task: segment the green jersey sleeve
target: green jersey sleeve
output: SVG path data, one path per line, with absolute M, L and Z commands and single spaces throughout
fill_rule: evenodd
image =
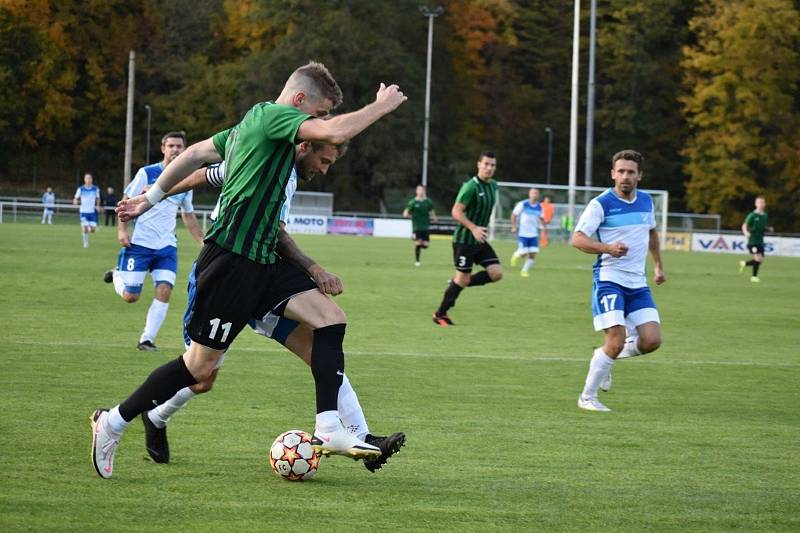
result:
M 232 128 L 228 129 L 217 133 L 211 138 L 215 148 L 220 156 L 224 158 L 225 156 L 225 148 L 227 140 L 230 135 Z
M 754 215 L 751 211 L 746 217 L 744 221 L 744 223 L 748 228 L 752 228 Z
M 261 127 L 264 134 L 269 140 L 281 140 L 290 142 L 294 144 L 297 136 L 297 131 L 302 123 L 312 117 L 296 108 L 289 106 L 278 104 L 263 106 L 261 109 L 262 115 L 260 119 Z
M 476 193 L 476 188 L 472 179 L 463 184 L 459 192 L 455 201 L 457 203 L 461 203 L 467 206 L 474 200 Z
M 407 202 L 406 209 L 409 213 L 413 213 L 414 211 L 414 202 L 415 204 L 414 197 Z

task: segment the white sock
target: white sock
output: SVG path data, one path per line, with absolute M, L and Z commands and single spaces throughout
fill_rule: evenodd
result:
M 164 403 L 149 411 L 148 416 L 151 421 L 156 427 L 161 428 L 165 427 L 172 415 L 185 406 L 196 394 L 191 388 L 185 387 L 177 392 L 175 395 Z
M 525 262 L 523 266 L 522 271 L 528 272 L 530 269 L 534 264 L 534 259 L 528 258 Z
M 107 425 L 106 429 L 111 433 L 113 437 L 119 438 L 127 427 L 129 423 L 123 419 L 119 411 L 119 404 L 109 411 L 109 415 L 107 419 Z
M 83 245 L 84 247 L 88 247 L 89 243 L 89 237 L 88 233 L 84 232 L 82 234 L 83 241 Z
M 626 358 L 642 355 L 642 353 L 639 349 L 638 344 L 638 336 L 630 337 L 630 340 L 626 342 L 621 353 L 617 357 L 617 359 L 621 359 Z
M 166 316 L 169 304 L 155 299 L 154 298 L 148 311 L 145 325 L 143 333 L 140 338 L 140 342 L 147 340 L 153 342 L 155 339 Z
M 319 412 L 316 416 L 316 428 L 321 431 L 326 432 L 334 431 L 341 426 L 341 421 L 339 417 L 338 411 L 334 410 Z
M 357 395 L 348 379 L 346 375 L 343 378 L 343 382 L 339 390 L 337 404 L 340 418 L 346 430 L 362 440 L 369 432 L 362 408 L 359 403 Z
M 614 359 L 610 358 L 600 347 L 595 350 L 590 363 L 590 367 L 587 375 L 584 388 L 581 397 L 585 399 L 596 398 L 598 393 L 598 389 L 600 384 L 609 374 L 614 363 Z
M 119 296 L 123 296 L 124 291 L 125 289 L 125 285 L 123 280 L 119 271 L 115 269 L 113 272 L 113 284 L 115 291 Z

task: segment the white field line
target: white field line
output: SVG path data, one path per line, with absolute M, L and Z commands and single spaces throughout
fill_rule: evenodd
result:
M 536 356 L 503 355 L 472 353 L 436 353 L 385 351 L 367 351 L 347 350 L 345 355 L 364 356 L 386 356 L 428 358 L 472 359 L 529 362 L 561 362 L 586 364 L 590 358 L 589 353 L 584 357 Z M 773 368 L 800 368 L 800 363 L 787 363 L 748 361 L 716 361 L 676 359 L 655 355 L 634 358 L 638 364 L 691 365 L 756 367 Z M 67 346 L 97 348 L 132 348 L 131 343 L 111 343 L 40 341 L 17 340 L 11 342 L 20 345 L 45 346 Z M 235 347 L 231 350 L 233 355 L 237 352 L 277 353 L 282 353 L 286 350 L 273 345 L 263 348 Z M 182 346 L 174 345 L 162 345 L 160 352 L 169 354 L 179 352 L 183 350 Z

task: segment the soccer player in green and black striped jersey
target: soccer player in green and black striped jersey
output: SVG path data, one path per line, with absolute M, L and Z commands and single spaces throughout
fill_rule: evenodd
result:
M 446 312 L 454 306 L 461 291 L 467 286 L 478 286 L 498 281 L 502 278 L 502 269 L 497 255 L 487 240 L 487 228 L 497 195 L 497 183 L 492 178 L 496 169 L 496 158 L 493 152 L 486 151 L 480 155 L 477 165 L 477 174 L 462 185 L 451 212 L 458 224 L 453 236 L 454 265 L 457 273 L 449 283 L 440 306 L 433 315 L 433 323 L 446 327 L 454 324 Z M 485 269 L 472 276 L 471 271 L 475 262 Z
M 162 199 L 166 191 L 204 164 L 227 160 L 227 178 L 222 191 L 221 212 L 208 234 L 196 266 L 196 296 L 186 331 L 193 342 L 181 357 L 154 370 L 143 384 L 122 403 L 110 410 L 98 409 L 92 414 L 93 440 L 92 462 L 99 477 L 111 478 L 114 456 L 121 434 L 133 418 L 172 397 L 178 390 L 209 379 L 228 347 L 250 318 L 270 313 L 298 321 L 313 330 L 311 365 L 316 387 L 317 417 L 312 445 L 323 454 L 341 454 L 356 458 L 375 458 L 382 455 L 382 444 L 371 445 L 346 432 L 338 416 L 337 399 L 344 370 L 343 342 L 346 318 L 342 310 L 320 290 L 315 271 L 305 271 L 275 255 L 280 210 L 294 159 L 294 145 L 301 141 L 321 142 L 336 145 L 344 143 L 407 100 L 397 85 L 380 85 L 375 101 L 355 112 L 320 121 L 343 100 L 340 88 L 324 65 L 312 62 L 294 71 L 275 102 L 257 103 L 236 126 L 189 147 L 167 167 L 144 196 L 129 199 L 119 210 L 121 220 L 134 218 Z
M 748 214 L 742 226 L 742 231 L 744 235 L 748 240 L 747 246 L 749 251 L 755 257 L 747 262 L 743 261 L 739 261 L 739 273 L 743 272 L 747 266 L 752 266 L 752 271 L 751 282 L 760 282 L 758 275 L 759 269 L 764 260 L 764 235 L 767 230 L 772 231 L 772 227 L 768 226 L 768 215 L 765 210 L 766 203 L 764 196 L 758 196 L 755 200 L 755 210 Z
M 426 195 L 426 187 L 419 184 L 416 188 L 416 193 L 415 197 L 409 200 L 403 214 L 405 218 L 411 218 L 413 235 L 412 237 L 416 244 L 415 249 L 415 266 L 421 266 L 420 259 L 421 249 L 426 249 L 429 244 L 429 228 L 430 220 L 437 221 L 433 203 Z

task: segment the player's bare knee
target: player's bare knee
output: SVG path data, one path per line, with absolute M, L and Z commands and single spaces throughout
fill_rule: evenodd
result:
M 624 347 L 624 342 L 612 341 L 609 340 L 605 343 L 604 348 L 605 353 L 614 360 L 621 353 Z
M 212 390 L 214 381 L 211 379 L 206 379 L 190 387 L 190 388 L 194 393 L 199 394 L 206 393 Z
M 644 354 L 652 352 L 656 350 L 660 347 L 661 343 L 661 335 L 651 335 L 644 338 L 640 337 L 638 342 L 638 346 L 639 350 Z
M 345 313 L 339 306 L 333 306 L 325 310 L 323 317 L 324 326 L 322 327 L 338 324 L 346 324 L 347 320 L 347 317 Z
M 489 272 L 489 276 L 492 282 L 496 282 L 502 279 L 503 275 L 501 270 L 494 270 Z
M 138 301 L 141 294 L 137 293 L 133 293 L 123 292 L 122 298 L 125 302 L 130 303 L 134 303 Z
M 159 283 L 156 288 L 155 293 L 155 298 L 160 301 L 164 303 L 168 303 L 171 296 L 172 288 L 171 284 L 165 283 Z

